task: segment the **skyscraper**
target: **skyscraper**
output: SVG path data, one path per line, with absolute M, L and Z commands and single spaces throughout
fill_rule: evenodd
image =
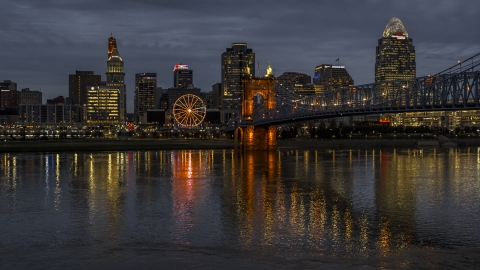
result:
M 222 91 L 221 95 L 222 101 L 222 121 L 225 122 L 232 118 L 238 116 L 241 112 L 242 77 L 247 74 L 255 75 L 255 55 L 252 50 L 248 48 L 246 43 L 233 43 L 231 48 L 227 48 L 226 52 L 222 53 Z
M 354 81 L 344 66 L 334 66 L 330 64 L 323 64 L 319 65 L 315 68 L 313 81 L 316 93 L 321 93 L 343 88 L 347 88 L 354 85 Z
M 97 86 L 101 86 L 101 75 L 95 75 L 93 71 L 79 71 L 77 69 L 75 74 L 69 74 L 69 96 L 72 105 L 78 105 L 85 106 L 88 102 L 87 97 L 88 89 L 87 87 Z
M 415 49 L 411 38 L 409 38 L 408 33 L 400 19 L 395 17 L 390 20 L 386 26 L 381 39 L 378 40 L 378 45 L 376 48 L 375 80 L 375 82 L 393 81 L 394 80 L 416 78 Z
M 110 87 L 110 88 L 119 90 L 119 99 L 120 109 L 119 113 L 120 121 L 124 121 L 126 118 L 126 88 L 124 79 L 125 75 L 124 68 L 124 64 L 123 60 L 118 51 L 117 46 L 116 40 L 112 34 L 108 40 L 108 58 L 107 63 L 106 82 L 106 86 Z
M 157 73 L 139 73 L 135 75 L 135 95 L 134 114 L 134 118 L 137 123 L 146 121 L 146 111 L 150 109 L 156 109 L 155 98 L 155 94 L 157 87 Z
M 176 64 L 173 69 L 174 75 L 174 88 L 192 88 L 193 86 L 193 70 L 189 69 L 188 65 L 184 64 Z

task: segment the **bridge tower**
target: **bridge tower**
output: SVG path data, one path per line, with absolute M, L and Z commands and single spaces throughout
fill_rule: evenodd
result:
M 234 133 L 235 149 L 238 150 L 275 150 L 277 145 L 276 138 L 276 126 L 254 126 L 253 122 L 255 102 L 255 96 L 260 95 L 263 99 L 263 109 L 267 110 L 275 108 L 276 104 L 275 95 L 275 79 L 269 64 L 265 77 L 252 77 L 247 70 L 246 74 L 248 74 L 242 78 L 242 121 L 236 124 Z

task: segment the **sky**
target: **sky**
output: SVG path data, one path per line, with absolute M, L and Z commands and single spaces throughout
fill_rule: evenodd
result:
M 26 88 L 43 91 L 43 100 L 61 95 L 68 96 L 68 76 L 78 70 L 93 71 L 105 80 L 108 40 L 111 34 L 117 39 L 117 46 L 125 64 L 128 112 L 133 112 L 135 73 L 157 72 L 158 87 L 168 88 L 173 86 L 173 66 L 178 63 L 188 64 L 193 71 L 194 85 L 207 93 L 221 78 L 221 55 L 232 43 L 244 42 L 253 50 L 259 67 L 258 76 L 264 75 L 269 61 L 277 77 L 287 71 L 306 73 L 313 77 L 314 68 L 321 64 L 339 64 L 345 66 L 357 85 L 374 82 L 375 49 L 386 25 L 392 17 L 398 17 L 403 23 L 413 41 L 416 51 L 417 76 L 433 74 L 453 65 L 459 61 L 480 52 L 480 0 L 445 1 L 439 0 L 338 0 L 334 1 L 314 0 L 247 0 L 237 1 L 215 0 L 134 0 L 2 0 L 0 7 L 0 81 L 11 80 L 18 84 L 18 89 Z

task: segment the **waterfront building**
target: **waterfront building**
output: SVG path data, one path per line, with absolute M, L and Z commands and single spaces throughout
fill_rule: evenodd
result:
M 120 121 L 124 121 L 126 118 L 127 109 L 126 108 L 126 88 L 124 79 L 125 77 L 124 66 L 124 62 L 118 51 L 117 46 L 116 39 L 111 35 L 108 40 L 108 58 L 107 63 L 106 82 L 106 86 L 112 89 L 119 89 L 119 97 L 120 109 L 119 113 Z
M 375 77 L 375 82 L 379 83 L 384 82 L 386 87 L 393 83 L 392 81 L 401 80 L 412 79 L 416 77 L 415 49 L 413 45 L 413 41 L 400 19 L 393 17 L 387 24 L 383 32 L 382 37 L 378 40 L 378 44 L 376 48 Z M 404 113 L 400 113 L 396 114 L 386 114 L 381 117 L 390 120 L 393 125 L 403 125 L 411 121 L 404 118 L 411 117 Z M 405 83 L 406 88 L 407 83 Z
M 389 21 L 384 30 L 382 36 L 378 41 L 376 49 L 375 78 L 375 82 L 381 82 L 415 78 L 416 74 L 415 49 L 413 45 L 413 40 L 409 36 L 407 31 L 400 19 L 394 17 Z
M 174 88 L 193 88 L 193 70 L 189 69 L 188 65 L 184 64 L 176 64 L 174 67 L 173 71 L 174 75 Z
M 337 66 L 330 64 L 321 64 L 316 67 L 314 73 L 314 77 L 313 82 L 315 90 L 317 94 L 344 88 L 348 88 L 354 85 L 354 81 L 344 66 Z
M 87 99 L 88 87 L 97 86 L 101 85 L 101 75 L 95 75 L 93 71 L 80 71 L 76 70 L 75 74 L 69 74 L 69 99 L 72 105 L 77 105 L 84 106 L 88 103 Z
M 157 73 L 137 73 L 135 76 L 135 92 L 134 107 L 135 123 L 141 123 L 144 114 L 147 110 L 154 109 L 158 108 L 155 102 L 155 93 L 157 90 Z
M 222 85 L 221 100 L 222 118 L 222 122 L 226 122 L 230 119 L 233 119 L 239 116 L 241 112 L 241 110 L 242 77 L 248 75 L 255 76 L 255 55 L 252 49 L 248 48 L 246 43 L 233 43 L 231 48 L 227 48 L 225 52 L 222 53 L 221 65 L 222 75 L 221 73 Z
M 42 92 L 38 91 L 32 91 L 28 88 L 23 88 L 19 94 L 20 96 L 20 104 L 42 104 Z
M 119 89 L 106 86 L 98 86 L 96 87 L 91 87 L 88 91 L 88 100 L 86 108 L 86 122 L 90 124 L 94 123 L 99 124 L 105 124 L 109 125 L 114 124 L 118 124 L 120 121 L 120 93 Z
M 53 104 L 19 104 L 19 121 L 24 124 L 35 126 L 53 124 L 72 124 L 81 122 L 80 115 L 80 105 Z

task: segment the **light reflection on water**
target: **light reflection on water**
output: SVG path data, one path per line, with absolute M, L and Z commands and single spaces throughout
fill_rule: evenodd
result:
M 75 260 L 120 259 L 132 252 L 125 249 L 151 248 L 154 254 L 158 247 L 173 249 L 208 249 L 211 253 L 228 257 L 238 253 L 269 262 L 287 262 L 284 267 L 309 264 L 315 266 L 315 261 L 365 262 L 374 266 L 395 266 L 394 262 L 407 267 L 429 265 L 436 259 L 420 259 L 416 252 L 426 252 L 425 258 L 441 251 L 451 256 L 450 260 L 462 266 L 470 266 L 478 254 L 480 243 L 480 152 L 475 148 L 460 149 L 306 150 L 242 153 L 227 150 L 120 152 L 86 153 L 3 154 L 0 175 L 1 212 L 0 257 L 11 258 L 10 266 L 20 262 L 40 263 L 40 255 L 51 260 Z M 463 255 L 466 248 L 474 250 L 468 259 L 451 251 L 460 249 Z M 437 267 L 452 267 L 449 263 L 433 264 Z M 393 263 L 385 265 L 385 258 Z M 71 254 L 84 254 L 72 258 Z

